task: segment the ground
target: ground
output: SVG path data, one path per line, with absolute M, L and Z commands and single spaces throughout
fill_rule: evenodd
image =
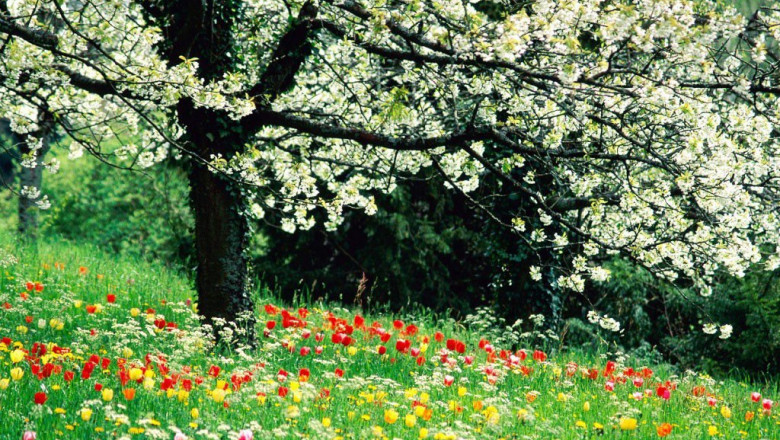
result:
M 256 291 L 260 337 L 257 350 L 234 349 L 223 344 L 215 348 L 198 323 L 196 298 L 186 275 L 129 257 L 107 255 L 94 249 L 54 240 L 40 245 L 38 252 L 10 250 L 17 261 L 4 254 L 0 295 L 0 439 L 158 438 L 162 439 L 339 438 L 523 439 L 644 438 L 701 439 L 780 438 L 780 408 L 775 403 L 780 396 L 777 385 L 748 383 L 731 378 L 711 378 L 703 372 L 679 372 L 669 365 L 649 365 L 620 353 L 588 353 L 566 348 L 558 341 L 528 331 L 517 346 L 505 346 L 469 326 L 422 311 L 412 311 L 398 316 L 372 315 L 303 299 L 299 304 L 282 304 L 263 288 Z M 4 248 L 13 249 L 6 238 Z

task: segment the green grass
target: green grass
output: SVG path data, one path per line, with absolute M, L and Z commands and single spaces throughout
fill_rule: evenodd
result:
M 662 423 L 671 424 L 670 438 L 780 438 L 779 407 L 765 411 L 749 398 L 753 390 L 774 401 L 780 397 L 776 384 L 751 384 L 728 378 L 714 379 L 701 372 L 679 372 L 669 365 L 652 365 L 615 353 L 559 349 L 559 343 L 530 327 L 520 342 L 529 358 L 511 365 L 479 348 L 481 338 L 499 338 L 500 332 L 475 330 L 425 311 L 412 310 L 401 315 L 405 330 L 394 329 L 394 316 L 365 316 L 365 328 L 354 328 L 350 347 L 332 343 L 333 334 L 353 324 L 359 311 L 321 303 L 281 304 L 268 290 L 258 287 L 255 291 L 260 342 L 257 351 L 215 347 L 198 327 L 191 281 L 179 272 L 130 257 L 107 255 L 96 249 L 56 240 L 41 243 L 37 252 L 13 249 L 9 237 L 0 238 L 0 245 L 15 255 L 19 261 L 0 270 L 0 337 L 11 341 L 10 346 L 0 345 L 0 439 L 22 439 L 25 431 L 36 431 L 38 439 L 87 438 L 173 438 L 178 431 L 190 438 L 236 439 L 243 428 L 252 430 L 255 438 L 448 438 L 452 439 L 513 438 L 522 439 L 655 438 Z M 264 306 L 270 303 L 300 319 L 299 308 L 307 309 L 306 326 L 283 328 L 281 314 L 268 314 Z M 465 354 L 449 351 L 450 363 L 441 361 L 447 338 L 464 342 Z M 97 366 L 87 380 L 80 375 L 92 355 L 109 361 L 106 369 Z M 627 368 L 639 371 L 645 366 L 652 370 L 637 388 Z M 398 339 L 408 340 L 416 355 L 395 350 Z M 47 363 L 54 365 L 53 373 L 36 377 L 33 370 Z M 532 354 L 539 347 L 550 354 L 545 361 L 534 360 Z M 661 384 L 671 388 L 668 401 L 656 395 Z M 44 290 L 28 292 L 26 283 L 40 283 Z M 605 377 L 607 361 L 615 361 L 615 372 Z M 46 343 L 47 351 L 42 357 L 33 344 Z M 35 403 L 35 393 L 45 393 L 46 401 L 41 405 Z M 415 334 L 403 334 L 409 323 L 419 327 Z M 123 380 L 125 375 L 143 373 L 139 381 Z M 267 337 L 261 336 L 269 321 L 276 324 Z M 174 330 L 157 328 L 161 322 L 177 324 Z M 305 382 L 298 374 L 305 367 L 311 374 Z M 24 373 L 18 381 L 12 378 L 13 367 Z M 218 376 L 208 375 L 213 365 L 221 368 Z M 435 340 L 437 330 L 446 335 L 443 343 Z M 235 387 L 231 377 L 249 379 Z M 614 392 L 604 389 L 608 380 L 615 383 Z M 597 369 L 595 380 L 586 376 L 590 369 Z M 385 344 L 377 333 L 391 333 Z M 64 373 L 73 371 L 75 378 L 67 382 Z M 370 330 L 375 320 L 384 331 Z M 136 391 L 131 401 L 124 394 L 131 389 Z M 281 386 L 288 390 L 286 397 L 278 396 Z M 312 352 L 304 357 L 300 350 L 306 346 Z M 445 386 L 445 377 L 452 376 L 453 385 Z M 386 346 L 386 355 L 378 354 L 379 346 Z

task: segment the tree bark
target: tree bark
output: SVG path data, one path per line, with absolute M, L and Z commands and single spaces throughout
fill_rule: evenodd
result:
M 253 304 L 249 292 L 247 259 L 244 253 L 248 243 L 248 222 L 244 214 L 245 202 L 239 190 L 224 176 L 211 170 L 202 161 L 217 153 L 229 158 L 244 145 L 245 140 L 240 132 L 226 129 L 230 123 L 226 115 L 204 109 L 195 109 L 188 100 L 179 105 L 179 119 L 187 128 L 187 142 L 200 158 L 191 160 L 188 172 L 191 203 L 195 221 L 195 239 L 197 264 L 196 285 L 199 299 L 198 308 L 206 323 L 213 326 L 217 339 L 229 342 L 220 331 L 225 323 L 237 331 L 236 340 L 253 345 L 255 340 L 255 320 Z
M 50 142 L 53 129 L 53 120 L 45 114 L 39 123 L 40 128 L 35 132 L 21 136 L 17 136 L 20 159 L 32 152 L 31 137 L 42 141 L 42 147 L 36 152 L 35 167 L 20 167 L 19 176 L 19 187 L 20 193 L 26 187 L 41 191 L 42 187 L 44 168 L 44 159 L 50 148 Z M 18 200 L 18 235 L 20 240 L 32 243 L 38 240 L 38 212 L 40 208 L 36 205 L 36 201 L 20 194 Z

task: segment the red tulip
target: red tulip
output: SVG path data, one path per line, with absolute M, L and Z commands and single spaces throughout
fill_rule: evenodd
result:
M 36 392 L 34 396 L 34 402 L 39 405 L 43 405 L 46 401 L 47 397 L 46 393 L 42 392 Z

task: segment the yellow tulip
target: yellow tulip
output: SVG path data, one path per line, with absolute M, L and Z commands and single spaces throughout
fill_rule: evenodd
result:
M 83 421 L 89 421 L 93 413 L 91 409 L 85 408 L 80 411 L 80 416 Z
M 103 389 L 101 393 L 103 401 L 111 401 L 113 398 L 114 394 L 113 390 L 109 389 Z
M 24 358 L 25 355 L 23 351 L 19 349 L 14 349 L 10 354 L 10 358 L 12 363 L 16 363 L 21 362 Z
M 633 418 L 621 418 L 619 421 L 619 426 L 621 430 L 635 430 L 637 427 L 637 420 Z
M 410 428 L 415 426 L 417 418 L 412 414 L 407 414 L 404 419 L 404 423 L 406 427 Z
M 399 413 L 393 409 L 389 409 L 384 411 L 384 419 L 386 423 L 391 424 L 395 423 L 399 417 Z
M 24 373 L 22 369 L 18 367 L 14 367 L 16 368 L 11 369 L 10 374 L 11 374 L 11 378 L 16 381 L 21 380 L 24 375 Z

